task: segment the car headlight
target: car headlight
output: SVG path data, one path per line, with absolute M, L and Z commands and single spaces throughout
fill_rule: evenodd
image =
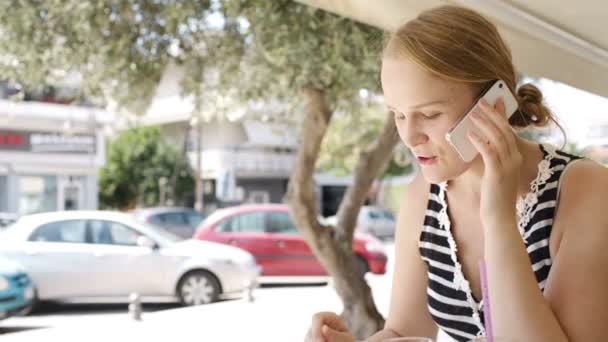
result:
M 3 291 L 9 289 L 10 285 L 8 281 L 5 277 L 1 276 L 0 277 L 0 291 Z
M 370 252 L 374 252 L 383 253 L 385 252 L 385 248 L 380 242 L 376 241 L 371 241 L 366 243 L 366 249 Z
M 215 259 L 214 261 L 219 264 L 232 265 L 235 263 L 230 259 L 224 258 L 217 258 L 219 259 Z
M 257 264 L 256 259 L 252 256 L 254 255 L 248 255 L 245 259 L 245 265 L 248 266 L 256 266 Z

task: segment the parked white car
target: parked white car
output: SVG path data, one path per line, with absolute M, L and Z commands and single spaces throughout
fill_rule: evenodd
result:
M 195 305 L 213 302 L 219 298 L 241 293 L 252 289 L 261 270 L 250 253 L 238 248 L 210 242 L 190 240 L 182 241 L 175 236 L 155 227 L 137 222 L 131 215 L 116 212 L 100 211 L 65 211 L 23 216 L 14 224 L 0 234 L 0 255 L 5 255 L 21 263 L 33 280 L 39 300 L 78 300 L 127 298 L 130 293 L 137 292 L 143 298 L 171 297 L 186 305 Z
M 357 217 L 357 224 L 355 229 L 357 232 L 369 234 L 379 238 L 387 238 L 394 237 L 396 224 L 394 216 L 392 212 L 381 207 L 375 206 L 362 206 Z M 335 225 L 337 222 L 337 216 L 332 216 L 322 221 L 328 224 Z

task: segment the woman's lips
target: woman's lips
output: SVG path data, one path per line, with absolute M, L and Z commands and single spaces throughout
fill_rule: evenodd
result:
M 417 160 L 421 165 L 428 165 L 432 164 L 436 161 L 436 157 L 435 156 L 431 157 L 416 156 Z

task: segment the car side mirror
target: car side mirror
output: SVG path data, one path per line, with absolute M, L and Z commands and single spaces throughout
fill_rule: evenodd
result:
M 138 247 L 146 247 L 151 249 L 155 249 L 159 247 L 158 246 L 156 242 L 151 239 L 147 237 L 142 235 L 137 238 L 136 242 Z

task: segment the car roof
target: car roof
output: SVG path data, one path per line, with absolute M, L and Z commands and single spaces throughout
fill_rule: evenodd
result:
M 3 232 L 3 234 L 11 239 L 21 239 L 30 234 L 35 229 L 45 224 L 65 220 L 76 220 L 80 219 L 87 220 L 96 220 L 113 221 L 124 224 L 145 233 L 158 236 L 157 232 L 151 230 L 152 227 L 140 223 L 130 214 L 116 211 L 92 210 L 76 210 L 72 211 L 59 211 L 31 214 L 22 216 L 17 222 Z
M 197 213 L 203 215 L 203 214 L 197 211 L 192 208 L 184 207 L 151 207 L 149 208 L 143 208 L 137 209 L 132 212 L 136 214 L 137 215 L 153 215 L 165 213 L 184 212 L 192 212 Z
M 265 203 L 263 204 L 244 204 L 228 207 L 222 208 L 215 211 L 210 215 L 206 219 L 203 224 L 206 225 L 214 223 L 224 219 L 226 217 L 235 215 L 241 213 L 256 211 L 288 211 L 288 206 L 285 204 L 281 204 Z
M 106 211 L 102 210 L 98 211 L 90 210 L 75 210 L 73 211 L 60 211 L 40 213 L 24 215 L 17 220 L 15 224 L 22 229 L 27 230 L 38 227 L 44 224 L 61 220 L 94 219 L 115 221 L 132 224 L 136 223 L 133 216 L 126 213 L 114 211 Z
M 132 219 L 130 215 L 126 213 L 116 211 L 94 210 L 74 210 L 72 211 L 57 211 L 24 215 L 18 220 L 21 222 L 30 221 L 34 221 L 39 224 L 41 223 L 54 221 L 58 219 L 85 219 L 126 220 L 131 221 Z

